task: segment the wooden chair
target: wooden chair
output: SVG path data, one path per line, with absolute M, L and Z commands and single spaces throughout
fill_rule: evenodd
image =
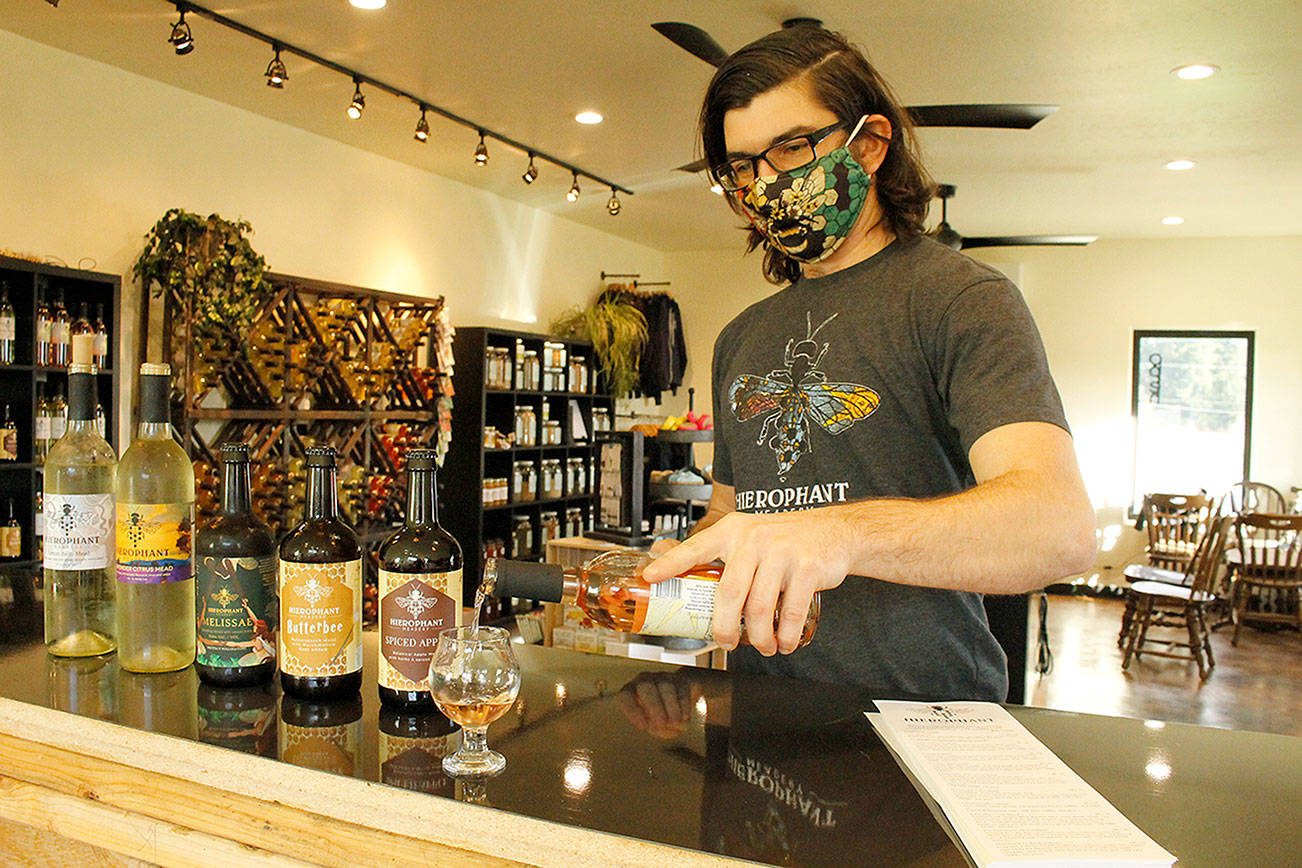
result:
M 1192 660 L 1197 664 L 1201 681 L 1205 680 L 1215 666 L 1206 614 L 1207 608 L 1217 600 L 1213 588 L 1221 570 L 1222 558 L 1231 519 L 1218 517 L 1212 521 L 1186 571 L 1188 585 L 1146 580 L 1136 581 L 1126 589 L 1127 607 L 1133 614 L 1127 627 L 1122 668 L 1127 669 L 1132 661 L 1145 653 L 1168 658 Z M 1170 638 L 1149 638 L 1148 633 L 1152 627 L 1184 629 L 1188 642 Z M 1145 643 L 1164 645 L 1167 650 L 1145 650 Z M 1176 648 L 1186 648 L 1189 653 L 1177 653 Z
M 1215 511 L 1211 500 L 1203 494 L 1184 494 L 1152 493 L 1144 496 L 1142 515 L 1148 538 L 1146 550 L 1149 567 L 1162 572 L 1165 576 L 1153 573 L 1138 575 L 1133 574 L 1134 565 L 1126 568 L 1124 575 L 1129 583 L 1137 580 L 1166 581 L 1175 584 L 1183 583 L 1196 550 Z M 1133 599 L 1127 596 L 1117 643 L 1119 648 L 1124 648 L 1134 614 Z
M 1238 545 L 1237 560 L 1231 587 L 1231 603 L 1234 627 L 1231 643 L 1237 646 L 1240 627 L 1244 619 L 1290 623 L 1302 628 L 1302 605 L 1298 599 L 1302 588 L 1302 515 L 1256 512 L 1239 515 L 1235 526 Z M 1248 602 L 1257 590 L 1277 591 L 1286 598 L 1294 612 L 1247 611 Z
M 1244 481 L 1233 485 L 1222 500 L 1222 510 L 1227 514 L 1239 515 L 1249 512 L 1259 512 L 1279 514 L 1288 512 L 1287 500 L 1280 491 L 1266 483 Z

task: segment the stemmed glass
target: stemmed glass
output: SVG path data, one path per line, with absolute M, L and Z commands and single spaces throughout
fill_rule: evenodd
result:
M 429 683 L 433 700 L 446 717 L 463 727 L 462 748 L 442 761 L 444 771 L 455 776 L 491 775 L 501 771 L 507 762 L 503 756 L 487 747 L 486 731 L 489 724 L 503 715 L 513 704 L 518 693 L 521 679 L 519 666 L 510 646 L 510 635 L 506 629 L 492 627 L 459 627 L 440 631 L 431 662 Z

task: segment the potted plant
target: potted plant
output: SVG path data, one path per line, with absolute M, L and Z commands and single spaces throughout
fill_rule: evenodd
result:
M 647 340 L 646 318 L 636 307 L 609 297 L 603 297 L 587 308 L 572 308 L 551 324 L 552 332 L 558 336 L 588 340 L 593 344 L 599 369 L 611 394 L 616 397 L 628 397 L 639 383 L 641 354 Z

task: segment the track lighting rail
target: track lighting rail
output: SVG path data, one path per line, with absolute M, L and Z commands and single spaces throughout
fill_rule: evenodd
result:
M 421 111 L 435 114 L 447 120 L 470 129 L 484 138 L 492 139 L 518 151 L 571 172 L 576 180 L 574 190 L 577 186 L 577 177 L 581 176 L 619 193 L 634 195 L 632 190 L 580 168 L 571 163 L 441 107 L 408 91 L 359 72 L 315 53 L 272 36 L 205 7 L 186 2 L 166 1 L 180 13 L 191 13 L 257 40 L 282 53 L 291 54 L 342 75 L 353 81 L 358 88 L 363 85 L 413 103 Z

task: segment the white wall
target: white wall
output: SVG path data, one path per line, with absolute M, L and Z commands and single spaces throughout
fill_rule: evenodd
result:
M 254 226 L 253 244 L 274 271 L 422 296 L 445 295 L 454 324 L 496 324 L 541 332 L 563 308 L 592 300 L 599 288 L 602 269 L 660 274 L 664 257 L 660 252 L 502 198 L 215 101 L 0 31 L 0 69 L 9 85 L 0 140 L 0 248 L 124 275 L 124 348 L 134 349 L 136 291 L 128 275 L 145 233 L 171 207 L 247 220 Z

